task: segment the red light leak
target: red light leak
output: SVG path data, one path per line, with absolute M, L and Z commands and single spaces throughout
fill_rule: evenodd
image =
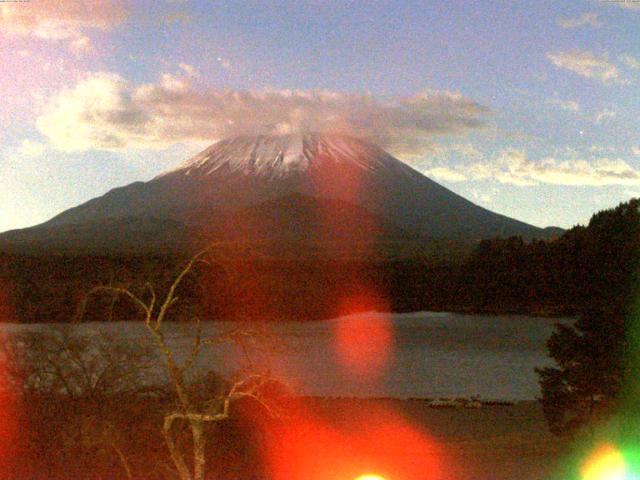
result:
M 342 364 L 348 371 L 361 380 L 374 380 L 381 375 L 390 360 L 393 353 L 393 330 L 388 313 L 378 313 L 373 311 L 386 312 L 385 303 L 371 293 L 343 301 L 339 309 L 338 316 L 347 316 L 336 321 L 334 329 L 334 346 L 337 355 Z
M 427 435 L 410 425 L 400 416 L 385 408 L 364 406 L 355 417 L 340 420 L 339 427 L 307 413 L 304 417 L 291 421 L 280 438 L 266 447 L 270 478 L 277 480 L 304 479 L 309 480 L 353 480 L 359 478 L 382 478 L 390 480 L 443 480 L 448 478 L 443 468 L 447 464 L 444 448 Z
M 263 450 L 269 478 L 276 480 L 353 480 L 359 478 L 363 480 L 443 480 L 443 448 L 392 410 L 369 404 L 357 409 L 357 414 L 331 422 L 311 413 L 302 404 L 302 411 L 288 412 L 284 424 L 272 431 L 270 427 L 266 427 Z M 342 317 L 334 323 L 333 346 L 340 363 L 356 382 L 375 382 L 383 374 L 393 355 L 394 342 L 388 297 L 367 278 L 367 271 L 354 272 L 347 279 L 339 269 L 331 273 L 341 281 L 333 288 L 333 317 Z M 352 262 L 376 254 L 376 241 L 382 228 L 377 219 L 352 210 L 348 203 L 355 203 L 367 186 L 362 184 L 361 171 L 337 163 L 331 176 L 327 176 L 320 170 L 310 172 L 313 190 L 318 198 L 344 200 L 346 204 L 338 202 L 312 210 L 312 218 L 307 232 L 308 240 L 325 245 L 330 256 Z M 269 292 L 250 269 L 251 261 L 232 264 L 232 276 L 243 281 L 243 291 L 234 291 L 233 297 L 240 300 L 234 307 L 241 305 L 247 318 L 278 317 L 277 312 L 267 310 Z M 256 238 L 270 238 L 273 221 L 259 217 L 250 217 L 238 225 L 233 223 L 223 230 L 227 239 L 251 246 Z M 247 305 L 255 309 L 247 313 Z
M 17 443 L 18 430 L 17 417 L 19 413 L 17 398 L 12 389 L 12 386 L 5 383 L 7 378 L 6 371 L 8 367 L 7 362 L 11 360 L 6 358 L 7 352 L 2 350 L 0 353 L 0 478 L 11 478 L 10 473 L 12 470 L 15 453 L 13 450 Z M 0 284 L 0 323 L 11 322 L 13 318 L 11 305 L 6 297 L 6 285 Z M 5 334 L 0 332 L 0 336 L 4 337 Z

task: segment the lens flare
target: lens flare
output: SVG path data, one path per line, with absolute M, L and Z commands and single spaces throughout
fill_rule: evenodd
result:
M 616 449 L 608 445 L 605 445 L 597 450 L 591 458 L 589 458 L 582 470 L 582 480 L 627 480 L 625 461 L 621 453 Z
M 387 480 L 386 478 L 376 474 L 365 474 L 356 478 L 355 480 Z
M 361 312 L 367 308 L 378 309 L 374 296 L 358 298 L 352 298 L 343 303 L 340 313 L 347 316 L 337 320 L 334 328 L 335 350 L 342 365 L 348 371 L 361 380 L 373 380 L 382 374 L 391 357 L 393 348 L 393 332 L 389 315 L 385 313 Z
M 17 445 L 17 441 L 18 425 L 17 421 L 18 413 L 16 396 L 13 391 L 11 385 L 4 383 L 8 378 L 7 371 L 9 367 L 8 363 L 11 361 L 8 351 L 4 350 L 0 353 L 0 478 L 11 478 L 12 463 L 15 458 L 15 449 Z M 13 310 L 5 292 L 7 291 L 7 286 L 0 283 L 0 323 L 10 322 L 14 319 Z M 4 333 L 0 333 L 0 336 L 4 336 Z
M 335 411 L 323 413 L 314 408 L 295 414 L 288 421 L 286 427 L 264 445 L 270 478 L 277 480 L 303 479 L 310 480 L 410 480 L 418 478 L 428 480 L 443 480 L 450 477 L 444 466 L 451 466 L 452 462 L 446 449 L 433 438 L 411 424 L 403 417 L 387 407 L 376 406 L 372 403 L 362 403 L 352 410 L 344 405 L 337 422 Z

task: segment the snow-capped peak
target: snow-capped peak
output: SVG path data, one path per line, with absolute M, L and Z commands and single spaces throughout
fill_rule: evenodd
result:
M 214 144 L 182 164 L 170 173 L 191 176 L 206 176 L 224 171 L 271 178 L 281 178 L 292 174 L 304 172 L 322 163 L 347 164 L 368 170 L 388 169 L 398 161 L 376 146 L 355 138 L 343 135 L 330 135 L 311 133 L 300 133 L 296 134 L 249 136 L 238 136 L 223 140 Z

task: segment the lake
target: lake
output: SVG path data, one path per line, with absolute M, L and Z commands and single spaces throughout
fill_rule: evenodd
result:
M 397 314 L 369 313 L 325 321 L 268 323 L 266 328 L 279 348 L 265 352 L 251 350 L 253 362 L 262 370 L 268 369 L 276 378 L 281 379 L 296 393 L 301 395 L 374 397 L 385 396 L 402 398 L 421 397 L 449 397 L 478 395 L 484 399 L 530 400 L 539 396 L 538 378 L 533 368 L 553 365 L 544 346 L 556 323 L 564 320 L 519 316 L 491 316 L 425 312 Z M 349 368 L 335 343 L 338 334 L 354 322 L 358 325 L 385 325 L 383 351 L 374 334 L 363 336 L 361 331 L 352 338 L 354 350 L 367 352 L 368 342 L 372 342 L 375 371 Z M 242 356 L 239 348 L 215 345 L 202 353 L 196 366 L 200 371 L 212 369 L 227 375 L 238 369 Z M 93 335 L 102 332 L 140 342 L 150 342 L 150 337 L 141 322 L 114 322 L 110 323 L 85 323 L 69 327 L 76 331 Z M 166 323 L 166 336 L 171 346 L 184 355 L 195 335 L 194 325 Z M 226 322 L 204 322 L 203 336 L 214 336 L 239 325 Z M 6 333 L 59 328 L 48 324 L 25 325 L 4 324 L 0 330 Z M 163 370 L 158 370 L 155 375 L 163 375 Z

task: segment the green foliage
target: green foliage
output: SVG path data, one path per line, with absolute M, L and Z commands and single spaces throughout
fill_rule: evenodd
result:
M 570 433 L 604 419 L 612 413 L 622 391 L 627 372 L 633 367 L 633 359 L 630 353 L 635 339 L 630 333 L 636 329 L 633 323 L 634 294 L 636 289 L 640 255 L 640 200 L 632 200 L 613 209 L 597 213 L 586 228 L 577 228 L 567 232 L 558 245 L 573 267 L 572 275 L 577 283 L 575 293 L 580 302 L 578 306 L 579 318 L 573 325 L 558 324 L 548 343 L 549 353 L 558 367 L 538 369 L 542 394 L 541 402 L 550 430 L 556 434 Z
M 548 343 L 549 354 L 556 362 L 558 366 L 538 370 L 542 394 L 541 402 L 546 420 L 551 431 L 558 435 L 576 432 L 582 427 L 604 419 L 610 414 L 623 385 L 625 353 L 627 349 L 623 323 L 620 319 L 594 312 L 579 319 L 574 325 L 558 324 Z

